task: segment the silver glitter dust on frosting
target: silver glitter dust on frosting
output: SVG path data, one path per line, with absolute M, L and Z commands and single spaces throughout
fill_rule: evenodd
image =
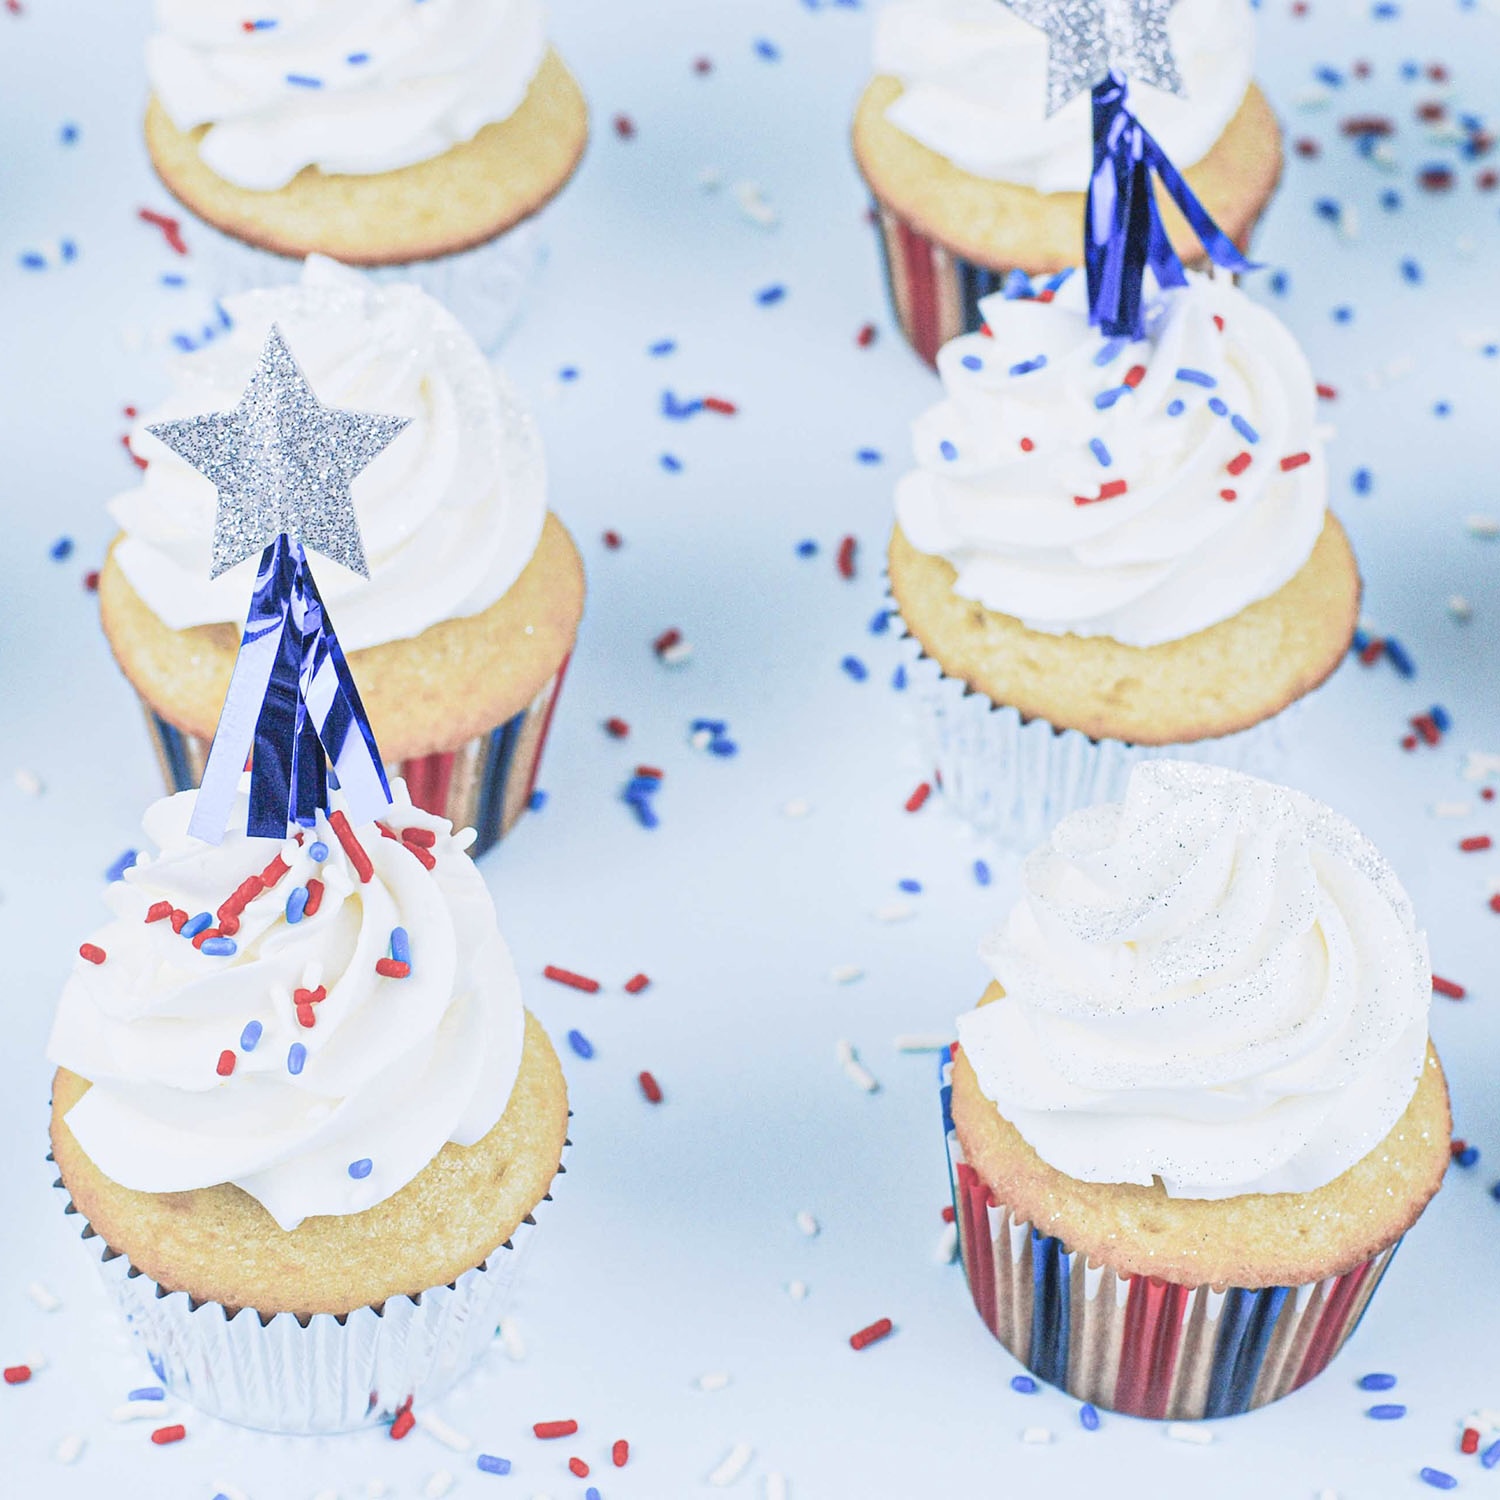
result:
M 1130 81 L 1148 84 L 1180 97 L 1185 91 L 1168 36 L 1167 15 L 1177 0 L 999 0 L 1020 19 L 1044 31 L 1048 37 L 1047 115 L 1055 114 L 1077 94 L 1090 90 L 1113 70 Z
M 352 480 L 409 424 L 406 418 L 359 413 L 321 406 L 277 327 L 273 324 L 246 392 L 233 410 L 155 424 L 147 430 L 212 482 L 218 492 L 211 577 L 215 578 L 247 557 L 255 556 L 282 534 L 366 578 L 370 577 L 350 488 Z

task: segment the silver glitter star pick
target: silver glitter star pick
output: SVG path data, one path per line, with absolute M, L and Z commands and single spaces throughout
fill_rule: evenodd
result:
M 1114 69 L 1129 79 L 1181 96 L 1185 89 L 1172 52 L 1166 17 L 1176 0 L 999 0 L 1023 20 L 1048 34 L 1047 115 L 1053 115 L 1078 94 L 1090 89 Z
M 213 482 L 218 493 L 211 576 L 215 578 L 245 558 L 258 554 L 281 533 L 368 579 L 369 573 L 350 490 L 351 481 L 408 425 L 408 419 L 325 408 L 318 401 L 277 327 L 272 326 L 247 390 L 234 410 L 150 425 L 148 431 Z

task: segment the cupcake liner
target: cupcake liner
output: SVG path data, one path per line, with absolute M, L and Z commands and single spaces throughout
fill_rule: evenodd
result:
M 486 355 L 497 352 L 518 320 L 546 255 L 545 237 L 536 215 L 482 245 L 452 254 L 405 264 L 356 268 L 378 283 L 413 282 L 444 305 L 463 325 Z M 256 247 L 195 219 L 188 227 L 190 249 L 202 288 L 216 300 L 243 291 L 297 282 L 301 274 L 303 260 Z M 205 342 L 217 331 L 211 327 L 202 331 Z M 197 340 L 181 334 L 191 344 Z
M 1025 719 L 1017 709 L 1000 705 L 943 670 L 906 629 L 893 598 L 887 596 L 887 611 L 906 651 L 906 679 L 926 754 L 946 803 L 980 832 L 1022 850 L 1036 846 L 1062 817 L 1079 807 L 1123 799 L 1132 768 L 1144 760 L 1166 757 L 1217 764 L 1252 774 L 1272 777 L 1286 750 L 1287 731 L 1297 712 L 1296 703 L 1252 728 L 1223 737 L 1166 745 L 1143 746 L 1112 739 L 1093 739 L 1074 729 L 1059 730 L 1043 719 Z
M 264 1319 L 252 1309 L 230 1309 L 164 1288 L 139 1271 L 84 1219 L 81 1237 L 97 1261 L 104 1284 L 144 1348 L 156 1376 L 172 1393 L 208 1414 L 239 1425 L 284 1434 L 337 1433 L 376 1423 L 409 1406 L 421 1407 L 445 1395 L 488 1351 L 537 1228 L 534 1209 L 504 1244 L 454 1282 L 343 1315 L 317 1314 L 303 1320 L 286 1312 Z M 79 1214 L 59 1176 L 54 1185 L 66 1201 L 65 1213 Z M 567 1143 L 558 1172 L 566 1172 Z
M 942 1106 L 961 1259 L 976 1309 L 994 1336 L 1038 1377 L 1086 1403 L 1135 1416 L 1171 1420 L 1219 1418 L 1239 1414 L 1283 1397 L 1321 1373 L 1353 1333 L 1401 1241 L 1340 1276 L 1292 1286 L 1256 1288 L 1189 1286 L 1152 1277 L 1124 1276 L 1068 1251 L 1063 1242 L 1014 1217 L 966 1161 L 951 1116 L 952 1053 L 942 1068 Z
M 509 832 L 530 804 L 555 706 L 569 662 L 567 657 L 527 707 L 488 733 L 469 740 L 450 750 L 385 765 L 388 775 L 405 779 L 412 802 L 425 810 L 448 818 L 456 828 L 473 827 L 478 836 L 468 852 L 478 858 Z M 212 742 L 175 727 L 142 699 L 147 725 L 168 792 L 191 790 L 199 786 Z

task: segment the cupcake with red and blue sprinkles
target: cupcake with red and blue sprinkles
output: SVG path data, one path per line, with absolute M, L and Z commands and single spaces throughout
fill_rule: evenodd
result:
M 315 252 L 416 280 L 451 305 L 487 350 L 498 344 L 520 308 L 540 251 L 533 218 L 570 180 L 588 141 L 588 112 L 582 91 L 547 39 L 542 0 L 353 0 L 300 0 L 253 13 L 231 0 L 156 0 L 156 28 L 145 52 L 152 93 L 144 121 L 147 150 L 162 182 L 198 221 L 187 237 L 194 256 L 212 261 L 215 294 L 295 276 L 299 259 Z
M 1283 754 L 1287 713 L 1337 669 L 1356 630 L 1361 581 L 1348 538 L 1331 510 L 1313 374 L 1290 331 L 1226 278 L 1187 272 L 1186 284 L 1147 299 L 1142 338 L 1110 337 L 1091 324 L 1084 275 L 1066 273 L 983 299 L 984 328 L 946 344 L 938 361 L 945 397 L 913 424 L 917 467 L 899 481 L 888 561 L 891 595 L 911 653 L 907 670 L 935 773 L 950 806 L 985 833 L 1027 848 L 1072 807 L 1120 798 L 1134 764 L 1161 754 L 1269 770 Z
M 529 1013 L 486 886 L 465 849 L 474 835 L 414 805 L 398 780 L 378 821 L 352 824 L 340 796 L 285 840 L 247 836 L 248 775 L 220 845 L 188 833 L 193 793 L 156 802 L 143 821 L 152 852 L 108 890 L 114 917 L 86 941 L 60 1001 L 47 1053 L 54 1065 L 51 1142 L 59 1183 L 112 1292 L 163 1383 L 201 1409 L 251 1427 L 287 1432 L 333 1432 L 405 1414 L 449 1389 L 487 1349 L 565 1148 L 569 1108 L 561 1068 L 544 1031 Z
M 168 791 L 198 786 L 234 669 L 256 561 L 252 558 L 210 577 L 217 500 L 213 484 L 149 432 L 154 423 L 233 407 L 273 323 L 282 329 L 321 398 L 333 404 L 368 404 L 410 420 L 378 465 L 353 480 L 352 497 L 370 568 L 367 579 L 331 561 L 319 563 L 319 577 L 391 775 L 403 776 L 414 803 L 478 834 L 471 851 L 484 853 L 515 825 L 530 805 L 551 720 L 583 613 L 583 562 L 563 523 L 549 510 L 545 455 L 532 417 L 507 379 L 487 362 L 463 327 L 437 300 L 412 284 L 377 285 L 357 271 L 314 255 L 296 283 L 228 298 L 225 328 L 205 347 L 174 357 L 168 399 L 136 423 L 130 444 L 145 468 L 138 484 L 109 502 L 120 529 L 99 578 L 100 615 L 109 646 L 139 699 Z
M 989 1330 L 1036 1375 L 1092 1405 L 1159 1420 L 1227 1417 L 1278 1399 L 1321 1373 L 1355 1330 L 1398 1246 L 1440 1186 L 1450 1155 L 1450 1111 L 1443 1071 L 1427 1036 L 1433 982 L 1425 937 L 1392 866 L 1344 817 L 1303 794 L 1218 767 L 1158 761 L 1135 769 L 1123 801 L 1074 812 L 1024 863 L 1019 901 L 982 951 L 996 981 L 958 1025 L 959 1043 L 945 1072 L 944 1109 L 962 1261 L 976 1308 Z

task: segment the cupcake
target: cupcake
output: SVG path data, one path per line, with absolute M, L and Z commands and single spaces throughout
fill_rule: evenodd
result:
M 491 847 L 528 806 L 556 697 L 581 619 L 584 589 L 581 560 L 565 528 L 546 508 L 545 464 L 532 419 L 452 316 L 415 285 L 378 286 L 323 257 L 309 257 L 298 285 L 243 294 L 225 304 L 232 325 L 221 339 L 176 361 L 169 400 L 137 424 L 130 441 L 147 468 L 139 485 L 109 503 L 120 530 L 100 574 L 99 595 L 104 631 L 120 666 L 141 699 L 169 791 L 197 786 L 235 663 L 257 564 L 253 558 L 211 580 L 211 549 L 216 504 L 213 484 L 146 432 L 148 423 L 234 407 L 272 323 L 278 324 L 324 405 L 362 407 L 412 418 L 379 463 L 353 481 L 353 498 L 371 568 L 369 581 L 320 558 L 316 573 L 391 772 L 404 777 L 415 804 L 477 831 L 474 854 Z
M 1161 761 L 1135 769 L 1124 802 L 1075 812 L 1024 863 L 1021 900 L 982 951 L 997 980 L 959 1026 L 945 1109 L 963 1263 L 977 1309 L 994 1335 L 1037 1375 L 1082 1400 L 1138 1416 L 1173 1419 L 1228 1416 L 1276 1400 L 1318 1374 L 1353 1332 L 1400 1241 L 1440 1185 L 1449 1156 L 1450 1118 L 1444 1074 L 1427 1038 L 1432 969 L 1409 900 L 1386 860 L 1347 820 L 1304 795 L 1221 768 Z
M 1091 103 L 1086 90 L 1054 115 L 1046 115 L 1047 35 L 995 0 L 890 0 L 876 20 L 873 78 L 859 102 L 853 129 L 854 155 L 872 196 L 893 305 L 907 340 L 929 364 L 945 342 L 980 325 L 980 299 L 1001 287 L 1009 270 L 1046 275 L 1080 263 L 1084 200 L 1092 165 Z M 1129 103 L 1225 233 L 1244 249 L 1279 179 L 1282 157 L 1279 124 L 1252 80 L 1253 24 L 1249 0 L 1179 0 L 1168 12 L 1168 33 L 1185 88 L 1182 97 L 1133 82 Z M 1166 227 L 1178 254 L 1191 263 L 1202 255 L 1198 240 L 1166 194 L 1157 194 Z
M 918 468 L 899 481 L 889 563 L 890 594 L 905 630 L 930 753 L 949 803 L 985 832 L 1028 846 L 1071 806 L 1119 797 L 1134 762 L 1161 752 L 1255 769 L 1273 763 L 1283 712 L 1336 669 L 1355 630 L 1361 583 L 1346 535 L 1327 507 L 1327 478 L 1310 368 L 1288 330 L 1228 281 L 1188 272 L 1188 285 L 1151 303 L 1145 340 L 1106 339 L 1089 325 L 1082 274 L 1055 277 L 1038 295 L 984 299 L 985 329 L 949 342 L 938 359 L 946 397 L 913 425 Z
M 434 1399 L 486 1350 L 566 1141 L 568 1106 L 561 1068 L 544 1032 L 523 1007 L 518 979 L 482 877 L 463 850 L 473 835 L 413 805 L 399 780 L 382 823 L 351 827 L 336 793 L 334 811 L 287 841 L 245 837 L 247 775 L 229 834 L 217 848 L 187 834 L 194 794 L 171 795 L 147 811 L 144 832 L 160 853 L 141 860 L 108 893 L 116 916 L 84 945 L 61 999 L 47 1052 L 56 1066 L 50 1139 L 60 1181 L 109 1286 L 161 1379 L 185 1399 L 224 1419 L 276 1431 L 337 1431 Z
M 215 293 L 295 277 L 297 260 L 314 252 L 414 279 L 452 306 L 487 349 L 498 343 L 515 315 L 538 252 L 535 236 L 516 231 L 562 189 L 578 165 L 588 139 L 588 109 L 577 83 L 547 41 L 541 0 L 455 0 L 421 6 L 408 0 L 319 0 L 255 20 L 227 0 L 156 0 L 156 30 L 146 46 L 151 93 L 144 126 L 148 152 L 163 185 L 201 222 L 192 249 L 211 258 Z

